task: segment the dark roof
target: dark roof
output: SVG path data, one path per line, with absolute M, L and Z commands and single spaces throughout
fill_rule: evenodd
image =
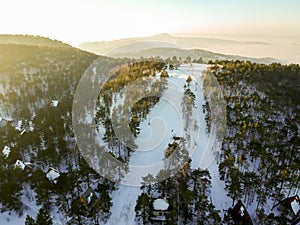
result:
M 235 224 L 248 225 L 253 225 L 251 218 L 244 205 L 240 199 L 231 211 L 231 215 L 233 220 L 235 223 Z
M 299 215 L 300 211 L 299 209 L 300 201 L 299 196 L 297 195 L 284 199 L 285 200 L 281 201 L 281 205 L 282 205 L 289 210 L 296 216 Z M 296 204 L 298 203 L 298 209 L 296 209 L 296 207 L 291 206 Z M 298 211 L 295 211 L 296 210 Z
M 87 206 L 91 205 L 94 201 L 95 200 L 97 199 L 97 195 L 96 194 L 92 188 L 88 188 L 87 191 L 82 194 L 80 198 L 82 202 L 83 199 L 83 203 Z

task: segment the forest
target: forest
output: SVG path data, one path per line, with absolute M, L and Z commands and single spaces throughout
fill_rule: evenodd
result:
M 28 37 L 22 37 L 22 42 L 0 44 L 0 100 L 1 104 L 0 119 L 0 168 L 0 204 L 1 212 L 13 212 L 20 216 L 26 215 L 25 225 L 46 224 L 55 224 L 60 217 L 67 224 L 104 224 L 110 215 L 111 194 L 116 188 L 115 183 L 101 176 L 89 166 L 76 145 L 72 124 L 72 104 L 77 85 L 82 75 L 91 63 L 96 59 L 105 64 L 119 68 L 113 77 L 106 83 L 99 96 L 95 121 L 104 125 L 105 129 L 103 140 L 110 146 L 109 151 L 115 158 L 127 162 L 134 148 L 128 148 L 118 141 L 111 124 L 127 123 L 133 135 L 138 135 L 140 123 L 159 100 L 168 83 L 167 68 L 174 70 L 181 64 L 191 62 L 179 60 L 175 57 L 164 60 L 157 58 L 139 60 L 129 59 L 114 59 L 89 53 L 58 42 L 32 40 Z M 295 64 L 283 65 L 276 63 L 267 65 L 241 61 L 217 61 L 208 61 L 208 68 L 218 80 L 226 102 L 227 120 L 225 135 L 218 158 L 219 170 L 218 176 L 225 184 L 224 192 L 231 200 L 231 208 L 241 199 L 246 206 L 254 207 L 257 215 L 253 220 L 256 224 L 290 224 L 285 216 L 273 214 L 271 208 L 286 197 L 299 192 L 300 170 L 300 136 L 299 131 L 300 99 L 300 66 Z M 234 224 L 227 207 L 221 210 L 216 209 L 210 197 L 211 189 L 211 175 L 208 170 L 192 170 L 187 163 L 184 173 L 180 171 L 176 174 L 161 182 L 154 181 L 160 177 L 145 177 L 155 182 L 151 185 L 147 183 L 141 187 L 142 193 L 139 197 L 135 207 L 137 224 L 152 224 L 151 216 L 153 212 L 152 200 L 156 198 L 167 198 L 170 205 L 164 224 Z M 142 77 L 151 80 L 151 88 L 141 89 L 141 93 L 121 92 L 122 88 Z M 132 105 L 126 96 L 139 95 L 154 91 L 157 97 L 147 98 Z M 112 100 L 120 95 L 125 102 L 124 107 L 112 109 Z M 83 192 L 98 196 L 91 203 L 85 200 Z M 35 218 L 26 214 L 28 208 L 37 208 L 37 214 Z M 124 120 L 117 115 L 128 111 L 130 120 Z M 209 129 L 209 105 L 204 105 L 206 112 Z M 50 172 L 60 174 L 51 180 L 47 176 Z M 187 98 L 193 99 L 193 93 L 186 90 Z M 154 75 L 158 73 L 162 74 L 158 80 Z M 186 147 L 186 139 L 180 146 Z M 29 44 L 24 43 L 24 38 L 29 40 Z

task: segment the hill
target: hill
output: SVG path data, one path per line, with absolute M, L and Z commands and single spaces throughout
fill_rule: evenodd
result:
M 0 34 L 0 44 L 15 44 L 20 45 L 39 46 L 50 47 L 67 48 L 71 48 L 72 46 L 57 40 L 55 40 L 45 37 L 30 35 L 16 35 L 4 34 Z
M 270 57 L 259 57 L 261 58 L 243 56 L 236 54 L 225 54 L 217 53 L 211 49 L 219 51 L 225 48 L 238 48 L 268 46 L 269 44 L 265 42 L 238 41 L 234 40 L 200 37 L 179 37 L 164 33 L 148 37 L 138 38 L 129 38 L 110 41 L 105 41 L 84 43 L 78 46 L 81 49 L 101 55 L 105 55 L 116 58 L 121 57 L 137 58 L 144 57 L 159 56 L 163 58 L 166 58 L 174 56 L 185 58 L 189 56 L 194 59 L 200 57 L 205 61 L 212 60 L 240 60 L 268 64 L 275 62 L 281 62 L 280 60 Z
M 130 58 L 138 58 L 142 57 L 147 58 L 152 57 L 156 57 L 158 56 L 164 59 L 169 58 L 175 56 L 184 60 L 188 57 L 191 57 L 192 60 L 202 58 L 203 62 L 207 62 L 210 60 L 232 60 L 249 61 L 264 64 L 270 64 L 276 62 L 280 62 L 279 60 L 272 58 L 268 57 L 260 58 L 254 58 L 235 55 L 228 55 L 217 53 L 212 52 L 204 50 L 196 49 L 189 50 L 185 49 L 174 48 L 170 47 L 152 48 L 147 49 L 138 51 L 138 50 L 131 51 L 128 49 L 138 49 L 136 48 L 127 47 L 128 51 L 128 52 L 124 51 L 125 47 L 112 51 L 106 55 L 115 58 L 121 58 L 125 57 Z M 135 47 L 139 44 L 134 43 Z

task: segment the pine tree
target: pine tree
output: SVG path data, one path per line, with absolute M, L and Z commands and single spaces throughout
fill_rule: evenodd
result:
M 41 207 L 37 215 L 36 224 L 41 225 L 52 225 L 53 223 L 51 216 L 49 212 L 48 206 L 43 206 L 45 207 Z
M 28 215 L 26 216 L 25 225 L 37 225 L 34 219 Z

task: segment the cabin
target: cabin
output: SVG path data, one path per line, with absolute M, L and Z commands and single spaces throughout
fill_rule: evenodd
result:
M 233 220 L 236 225 L 253 225 L 253 223 L 249 214 L 241 200 L 239 200 L 236 205 L 232 208 L 231 212 L 231 216 Z
M 97 199 L 98 199 L 96 194 L 94 190 L 91 188 L 89 188 L 80 196 L 79 201 L 80 202 L 88 209 L 95 203 Z
M 162 198 L 156 198 L 152 199 L 152 207 L 153 205 L 150 216 L 150 221 L 155 222 L 161 222 L 166 221 L 168 220 L 167 216 L 170 212 L 170 206 L 167 200 L 168 199 Z
M 11 150 L 9 146 L 5 146 L 2 151 L 2 152 L 4 156 L 4 158 L 8 158 L 10 154 Z
M 300 221 L 300 199 L 298 195 L 294 195 L 296 196 L 289 197 L 281 201 L 276 205 L 272 208 L 279 206 L 278 209 L 280 211 L 285 213 L 285 215 L 284 215 L 291 225 L 295 225 L 299 223 Z
M 29 162 L 24 162 L 20 160 L 17 160 L 15 164 L 14 165 L 15 168 L 18 168 L 22 170 L 30 173 L 31 171 L 32 173 L 33 167 L 32 169 L 32 164 Z
M 59 101 L 57 100 L 52 100 L 51 102 L 51 106 L 56 107 L 58 106 Z
M 56 184 L 58 181 L 58 177 L 59 179 L 60 175 L 59 171 L 51 167 L 50 167 L 46 175 L 47 178 L 51 183 Z

